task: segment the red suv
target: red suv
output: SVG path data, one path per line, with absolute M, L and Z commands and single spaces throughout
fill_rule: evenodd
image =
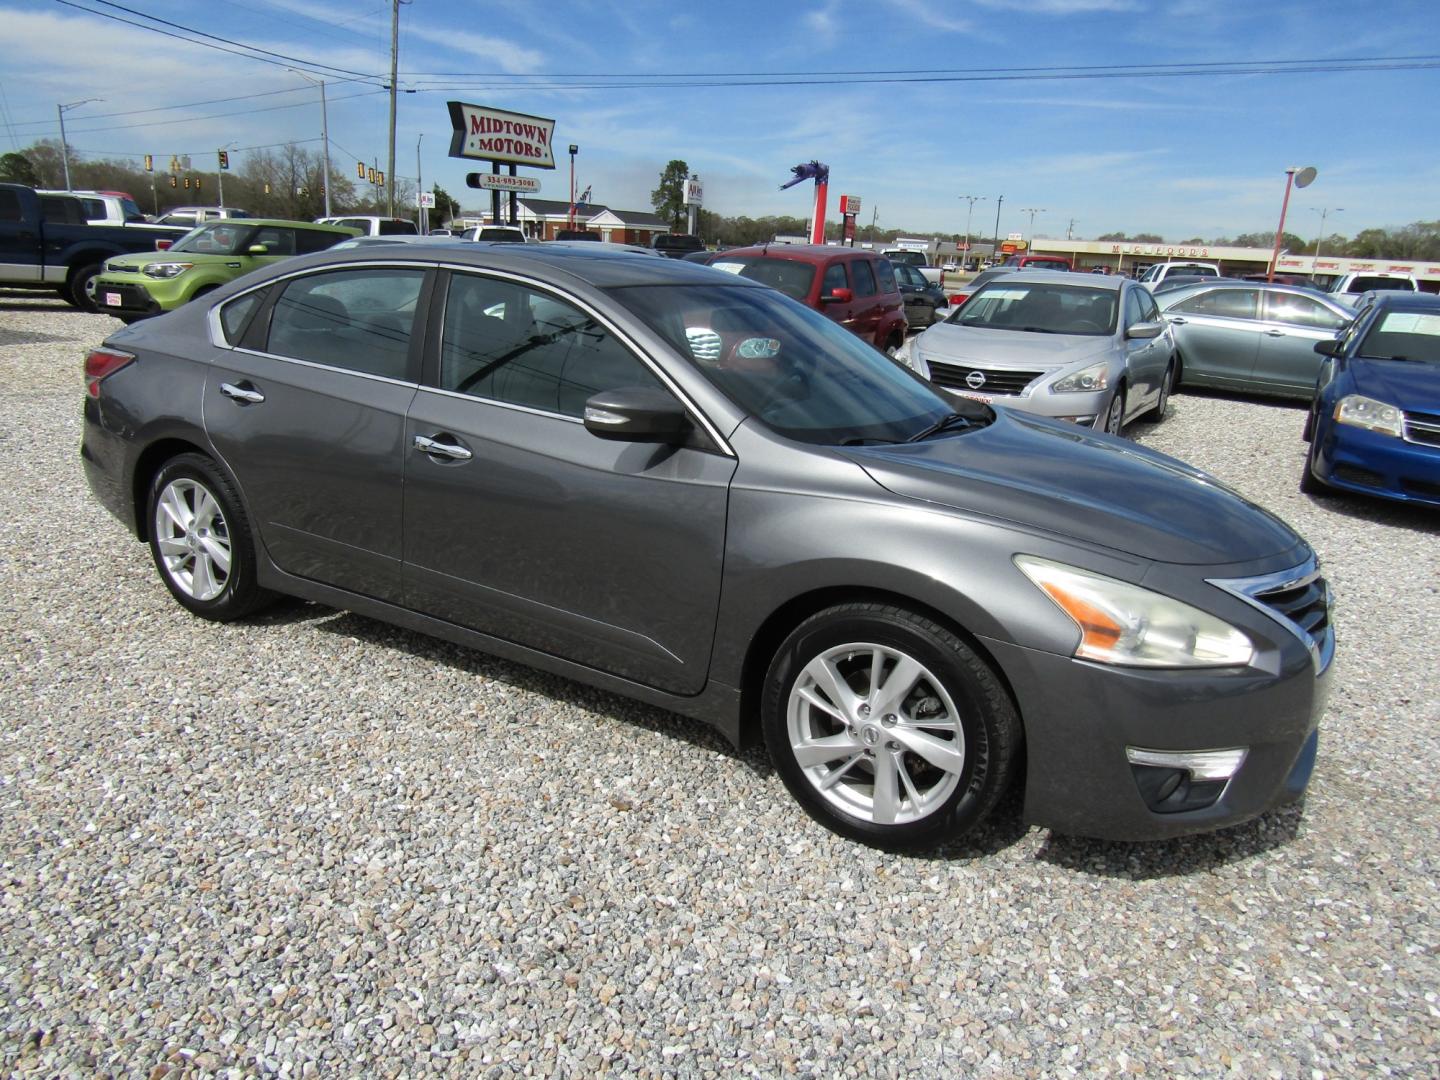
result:
M 1074 270 L 1071 260 L 1062 256 L 1050 255 L 1026 254 L 1028 255 L 1012 255 L 1000 265 L 1008 268 L 1026 270 L 1053 270 L 1067 272 Z
M 766 284 L 822 313 L 882 351 L 893 354 L 903 343 L 907 327 L 903 299 L 890 261 L 869 251 L 833 246 L 772 244 L 728 250 L 715 256 L 710 265 Z

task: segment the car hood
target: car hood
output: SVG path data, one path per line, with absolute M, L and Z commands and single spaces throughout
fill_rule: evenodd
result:
M 1000 519 L 1159 562 L 1190 564 L 1230 563 L 1270 557 L 1293 548 L 1303 540 L 1279 519 L 1192 466 L 1124 440 L 1002 408 L 989 427 L 915 444 L 846 448 L 845 452 L 880 485 L 897 495 Z
M 1108 354 L 1114 348 L 1110 336 L 1048 334 L 961 326 L 950 323 L 940 323 L 923 332 L 914 342 L 927 359 L 951 360 L 989 367 L 1009 366 L 1031 370 L 1055 370 L 1083 360 Z
M 223 255 L 206 253 L 176 252 L 167 250 L 163 252 L 151 252 L 112 257 L 106 260 L 106 265 L 135 270 L 152 263 L 181 261 L 199 265 L 237 263 L 249 256 L 243 255 Z
M 1356 391 L 1409 411 L 1440 412 L 1440 364 L 1411 361 L 1352 359 L 1347 366 Z

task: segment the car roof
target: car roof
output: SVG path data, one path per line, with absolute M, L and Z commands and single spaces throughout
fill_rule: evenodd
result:
M 254 218 L 253 217 L 229 219 L 214 219 L 201 224 L 233 227 L 244 226 L 268 226 L 299 227 L 310 231 L 333 232 L 348 236 L 355 236 L 355 230 L 343 227 L 319 224 L 314 222 L 286 219 Z
M 789 259 L 793 261 L 817 263 L 840 256 L 867 256 L 875 258 L 884 257 L 872 251 L 835 245 L 787 244 L 772 243 L 726 250 L 724 254 L 731 257 L 763 257 Z
M 761 283 L 695 263 L 643 254 L 594 242 L 570 244 L 553 243 L 533 244 L 461 242 L 450 244 L 406 244 L 358 246 L 348 250 L 332 250 L 291 258 L 276 266 L 277 273 L 287 275 L 310 268 L 380 260 L 390 264 L 414 262 L 418 265 L 444 264 L 533 274 L 555 271 L 598 288 L 641 285 L 720 284 L 751 288 L 769 288 Z
M 1440 294 L 1417 292 L 1385 290 L 1377 290 L 1373 307 L 1378 308 L 1424 311 L 1440 310 Z
M 1022 269 L 1018 269 L 1001 276 L 1007 284 L 1012 282 L 1025 283 L 1063 284 L 1102 290 L 1119 291 L 1123 286 L 1126 279 L 1104 275 L 1097 275 L 1086 272 L 1042 271 L 1029 272 Z

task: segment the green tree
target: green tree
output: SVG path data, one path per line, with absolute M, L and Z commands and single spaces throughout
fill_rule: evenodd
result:
M 685 215 L 684 196 L 685 182 L 689 176 L 688 164 L 682 160 L 672 159 L 661 173 L 658 188 L 651 193 L 652 205 L 658 215 L 669 221 L 672 229 L 677 228 Z
M 435 198 L 435 206 L 428 211 L 428 223 L 431 228 L 444 227 L 460 213 L 460 205 L 442 188 L 437 183 L 431 188 Z
M 12 152 L 0 156 L 0 181 L 22 184 L 34 187 L 39 186 L 39 175 L 29 158 L 22 153 Z

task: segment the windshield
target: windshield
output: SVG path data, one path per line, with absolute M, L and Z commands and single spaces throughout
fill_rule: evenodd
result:
M 695 366 L 727 397 L 781 435 L 807 443 L 826 445 L 899 442 L 926 430 L 959 408 L 916 376 L 829 319 L 770 290 L 720 285 L 626 286 L 609 292 Z
M 1440 314 L 1408 312 L 1387 312 L 1374 322 L 1357 350 L 1359 357 L 1418 361 L 1440 366 Z
M 815 276 L 816 268 L 813 264 L 777 257 L 750 256 L 737 258 L 722 257 L 710 264 L 715 268 L 761 282 L 795 299 L 804 301 L 808 298 Z
M 253 226 L 241 225 L 229 220 L 222 220 L 204 224 L 184 236 L 170 248 L 171 252 L 224 255 L 235 255 L 245 251 L 254 230 Z
M 1017 282 L 1010 278 L 1003 278 L 986 285 L 972 295 L 966 303 L 946 321 L 954 324 L 1002 330 L 1088 336 L 1112 335 L 1116 324 L 1118 291 L 1048 283 Z
M 141 222 L 145 221 L 145 216 L 143 212 L 135 202 L 130 197 L 124 197 L 120 201 L 124 222 Z

